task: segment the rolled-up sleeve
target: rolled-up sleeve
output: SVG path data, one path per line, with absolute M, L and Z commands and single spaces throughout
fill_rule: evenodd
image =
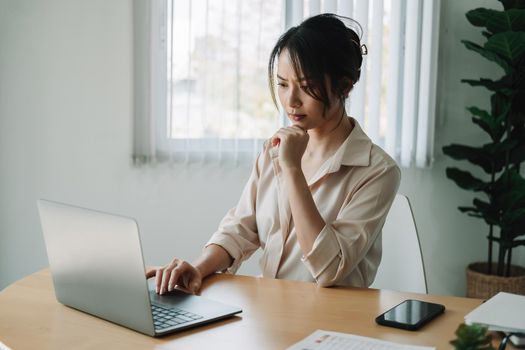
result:
M 368 176 L 357 190 L 349 195 L 346 203 L 338 214 L 335 220 L 326 224 L 317 237 L 311 250 L 302 260 L 318 284 L 322 286 L 329 286 L 336 285 L 347 277 L 360 263 L 364 259 L 380 232 L 397 191 L 400 180 L 400 171 L 396 164 L 379 169 Z M 364 276 L 364 280 L 369 280 L 368 276 Z
M 250 257 L 260 246 L 260 244 L 256 221 L 256 211 L 255 207 L 257 192 L 257 185 L 259 177 L 258 162 L 257 161 L 245 186 L 238 203 L 234 208 L 230 209 L 221 221 L 217 230 L 211 237 L 204 247 L 206 247 L 212 244 L 218 245 L 225 249 L 233 259 L 232 265 L 224 272 L 235 273 L 243 261 Z

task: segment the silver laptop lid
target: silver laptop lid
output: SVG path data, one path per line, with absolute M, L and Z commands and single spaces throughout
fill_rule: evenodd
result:
M 154 335 L 153 322 L 137 223 L 132 219 L 44 200 L 38 200 L 38 207 L 57 299 L 61 303 L 149 335 Z

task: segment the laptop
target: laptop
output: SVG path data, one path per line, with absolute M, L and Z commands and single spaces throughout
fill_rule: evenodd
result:
M 62 304 L 134 330 L 152 336 L 160 336 L 229 317 L 241 312 L 239 308 L 176 290 L 162 296 L 155 293 L 154 280 L 147 281 L 145 277 L 145 269 L 140 241 L 138 226 L 134 219 L 45 200 L 37 200 L 38 208 L 57 300 Z

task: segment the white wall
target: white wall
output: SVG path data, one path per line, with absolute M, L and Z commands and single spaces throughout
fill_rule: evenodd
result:
M 195 257 L 227 209 L 234 205 L 249 173 L 249 167 L 221 168 L 216 165 L 162 166 L 155 168 L 135 168 L 130 164 L 132 125 L 132 0 L 92 1 L 53 0 L 0 0 L 0 289 L 20 278 L 46 266 L 47 262 L 35 202 L 39 198 L 48 198 L 135 217 L 140 224 L 146 261 L 150 264 L 163 264 L 174 255 L 187 259 Z M 436 145 L 436 162 L 432 170 L 403 170 L 401 189 L 412 200 L 421 238 L 431 293 L 463 295 L 464 291 L 464 267 L 469 262 L 485 258 L 485 225 L 459 213 L 455 206 L 471 202 L 471 194 L 460 190 L 444 176 L 444 168 L 452 162 L 441 155 L 441 145 L 453 142 L 480 143 L 484 136 L 473 128 L 464 107 L 487 98 L 487 94 L 459 83 L 459 78 L 498 75 L 494 66 L 471 54 L 458 43 L 460 38 L 480 39 L 479 31 L 469 26 L 463 15 L 467 9 L 497 3 L 493 1 L 465 1 L 443 0 L 439 82 L 439 116 Z M 253 259 L 243 268 L 246 273 L 258 273 L 257 262 Z M 525 257 L 522 251 L 517 259 L 524 266 Z

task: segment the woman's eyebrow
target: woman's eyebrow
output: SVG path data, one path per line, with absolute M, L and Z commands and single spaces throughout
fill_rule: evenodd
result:
M 297 81 L 302 82 L 300 81 L 305 81 L 309 80 L 305 77 L 302 77 L 297 80 Z M 278 74 L 276 75 L 278 79 L 286 81 L 288 79 L 286 79 L 282 77 Z

